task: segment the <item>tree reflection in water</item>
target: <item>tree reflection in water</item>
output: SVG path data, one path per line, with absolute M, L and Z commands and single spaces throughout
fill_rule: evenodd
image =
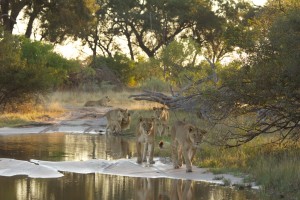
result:
M 83 174 L 65 173 L 64 177 L 56 179 L 34 179 L 22 177 L 0 177 L 0 199 L 32 200 L 33 199 L 52 199 L 56 200 L 61 199 L 68 199 L 77 200 L 75 199 L 96 200 L 126 199 L 147 200 L 155 200 L 159 199 L 170 200 L 199 200 L 219 200 L 223 199 L 242 200 L 246 200 L 257 199 L 257 197 L 253 192 L 245 190 L 240 191 L 220 186 L 215 186 L 205 183 L 190 181 L 167 179 L 135 178 L 110 175 L 94 174 Z
M 4 177 L 0 177 L 0 200 L 30 200 L 34 199 L 57 200 L 63 199 L 82 200 L 95 200 L 126 199 L 149 200 L 164 199 L 177 200 L 185 199 L 216 200 L 226 199 L 239 200 L 246 200 L 257 199 L 257 195 L 252 191 L 238 191 L 227 187 L 215 186 L 199 182 L 158 178 L 154 179 L 148 178 L 135 178 L 111 175 L 95 174 L 86 174 L 64 173 L 65 176 L 61 178 L 45 179 L 38 179 L 28 178 L 24 176 Z M 133 138 L 128 138 L 117 136 L 111 136 L 79 134 L 50 133 L 52 134 L 21 135 L 7 136 L 0 137 L 0 158 L 11 158 L 23 160 L 37 159 L 38 160 L 61 161 L 73 161 L 93 159 L 113 159 L 128 158 L 135 154 L 135 143 Z

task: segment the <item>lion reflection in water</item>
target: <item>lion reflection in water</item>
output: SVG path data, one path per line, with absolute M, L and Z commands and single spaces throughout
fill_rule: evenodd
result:
M 164 185 L 167 187 L 158 187 L 159 179 L 147 178 L 138 178 L 137 181 L 136 186 L 137 184 L 137 190 L 135 194 L 135 199 L 140 200 L 190 200 L 195 199 L 193 195 L 194 195 L 194 191 L 193 188 L 194 182 L 190 180 L 175 179 L 171 180 L 170 189 L 165 189 L 169 186 L 168 185 Z
M 132 157 L 133 147 L 130 146 L 128 141 L 125 139 L 121 137 L 117 137 L 109 135 L 106 135 L 105 139 L 105 154 L 106 160 L 118 159 L 125 158 L 129 159 Z

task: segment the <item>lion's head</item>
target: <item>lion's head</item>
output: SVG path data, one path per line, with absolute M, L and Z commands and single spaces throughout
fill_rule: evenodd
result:
M 128 122 L 130 119 L 130 114 L 128 110 L 126 109 L 120 109 L 121 114 L 122 112 L 124 122 Z
M 146 118 L 140 117 L 139 120 L 139 127 L 142 134 L 146 134 L 148 135 L 152 133 L 154 128 L 154 124 L 155 118 Z
M 204 135 L 208 132 L 207 131 L 200 129 L 192 125 L 189 125 L 188 130 L 188 136 L 189 138 L 192 142 L 194 146 L 199 146 L 203 140 Z
M 105 97 L 101 99 L 102 103 L 108 103 L 112 100 L 108 97 L 110 96 L 105 96 Z
M 154 113 L 154 117 L 158 119 L 160 119 L 167 120 L 168 110 L 164 107 L 159 108 L 155 107 L 153 107 Z

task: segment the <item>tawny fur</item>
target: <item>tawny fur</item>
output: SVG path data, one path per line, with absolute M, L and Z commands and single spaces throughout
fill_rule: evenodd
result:
M 107 119 L 107 128 L 106 128 L 107 130 L 111 123 L 119 123 L 120 129 L 120 130 L 117 134 L 121 133 L 124 130 L 128 129 L 130 126 L 131 118 L 130 114 L 127 109 L 124 109 L 118 108 L 107 112 L 105 115 L 105 116 Z
M 104 96 L 106 97 L 99 99 L 101 100 L 93 101 L 88 101 L 83 105 L 86 107 L 101 106 L 108 106 L 108 103 L 111 101 L 109 97 L 108 96 Z
M 169 131 L 169 127 L 168 123 L 169 119 L 169 111 L 164 107 L 159 108 L 155 107 L 153 107 L 154 114 L 153 112 L 153 114 L 155 118 L 155 134 L 160 136 L 164 135 L 168 135 Z
M 147 154 L 149 153 L 148 163 L 150 164 L 154 164 L 155 163 L 153 159 L 154 153 L 155 134 L 154 129 L 154 118 L 146 118 L 140 117 L 139 120 L 136 131 L 136 137 L 137 157 L 137 163 L 141 164 L 143 162 L 147 162 Z M 142 145 L 143 147 L 143 153 L 142 150 Z
M 106 133 L 109 134 L 119 134 L 121 131 L 121 127 L 119 122 L 117 121 L 110 121 L 109 125 L 106 127 Z
M 172 154 L 173 166 L 175 169 L 181 167 L 182 165 L 182 157 L 184 158 L 186 166 L 186 172 L 192 172 L 192 161 L 197 149 L 202 141 L 204 136 L 207 132 L 204 130 L 202 130 L 187 122 L 183 121 L 176 121 L 172 127 L 171 132 Z

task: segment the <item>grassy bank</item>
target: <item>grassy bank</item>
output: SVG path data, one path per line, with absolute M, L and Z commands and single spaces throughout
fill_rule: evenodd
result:
M 54 119 L 62 115 L 65 111 L 65 110 L 61 105 L 60 103 L 56 102 L 48 102 L 47 104 L 43 105 L 28 105 L 27 104 L 26 109 L 19 108 L 17 112 L 5 112 L 0 115 L 0 127 L 11 127 L 26 126 L 26 125 L 38 122 L 42 122 L 46 121 L 50 119 Z
M 282 147 L 274 145 L 275 146 L 262 146 L 255 141 L 240 147 L 232 148 L 228 149 L 220 147 L 214 147 L 206 145 L 203 148 L 197 155 L 196 164 L 201 167 L 210 168 L 213 173 L 229 173 L 245 175 L 245 182 L 256 182 L 257 185 L 261 186 L 262 199 L 291 199 L 298 200 L 300 197 L 299 185 L 300 187 L 300 146 L 294 146 Z

